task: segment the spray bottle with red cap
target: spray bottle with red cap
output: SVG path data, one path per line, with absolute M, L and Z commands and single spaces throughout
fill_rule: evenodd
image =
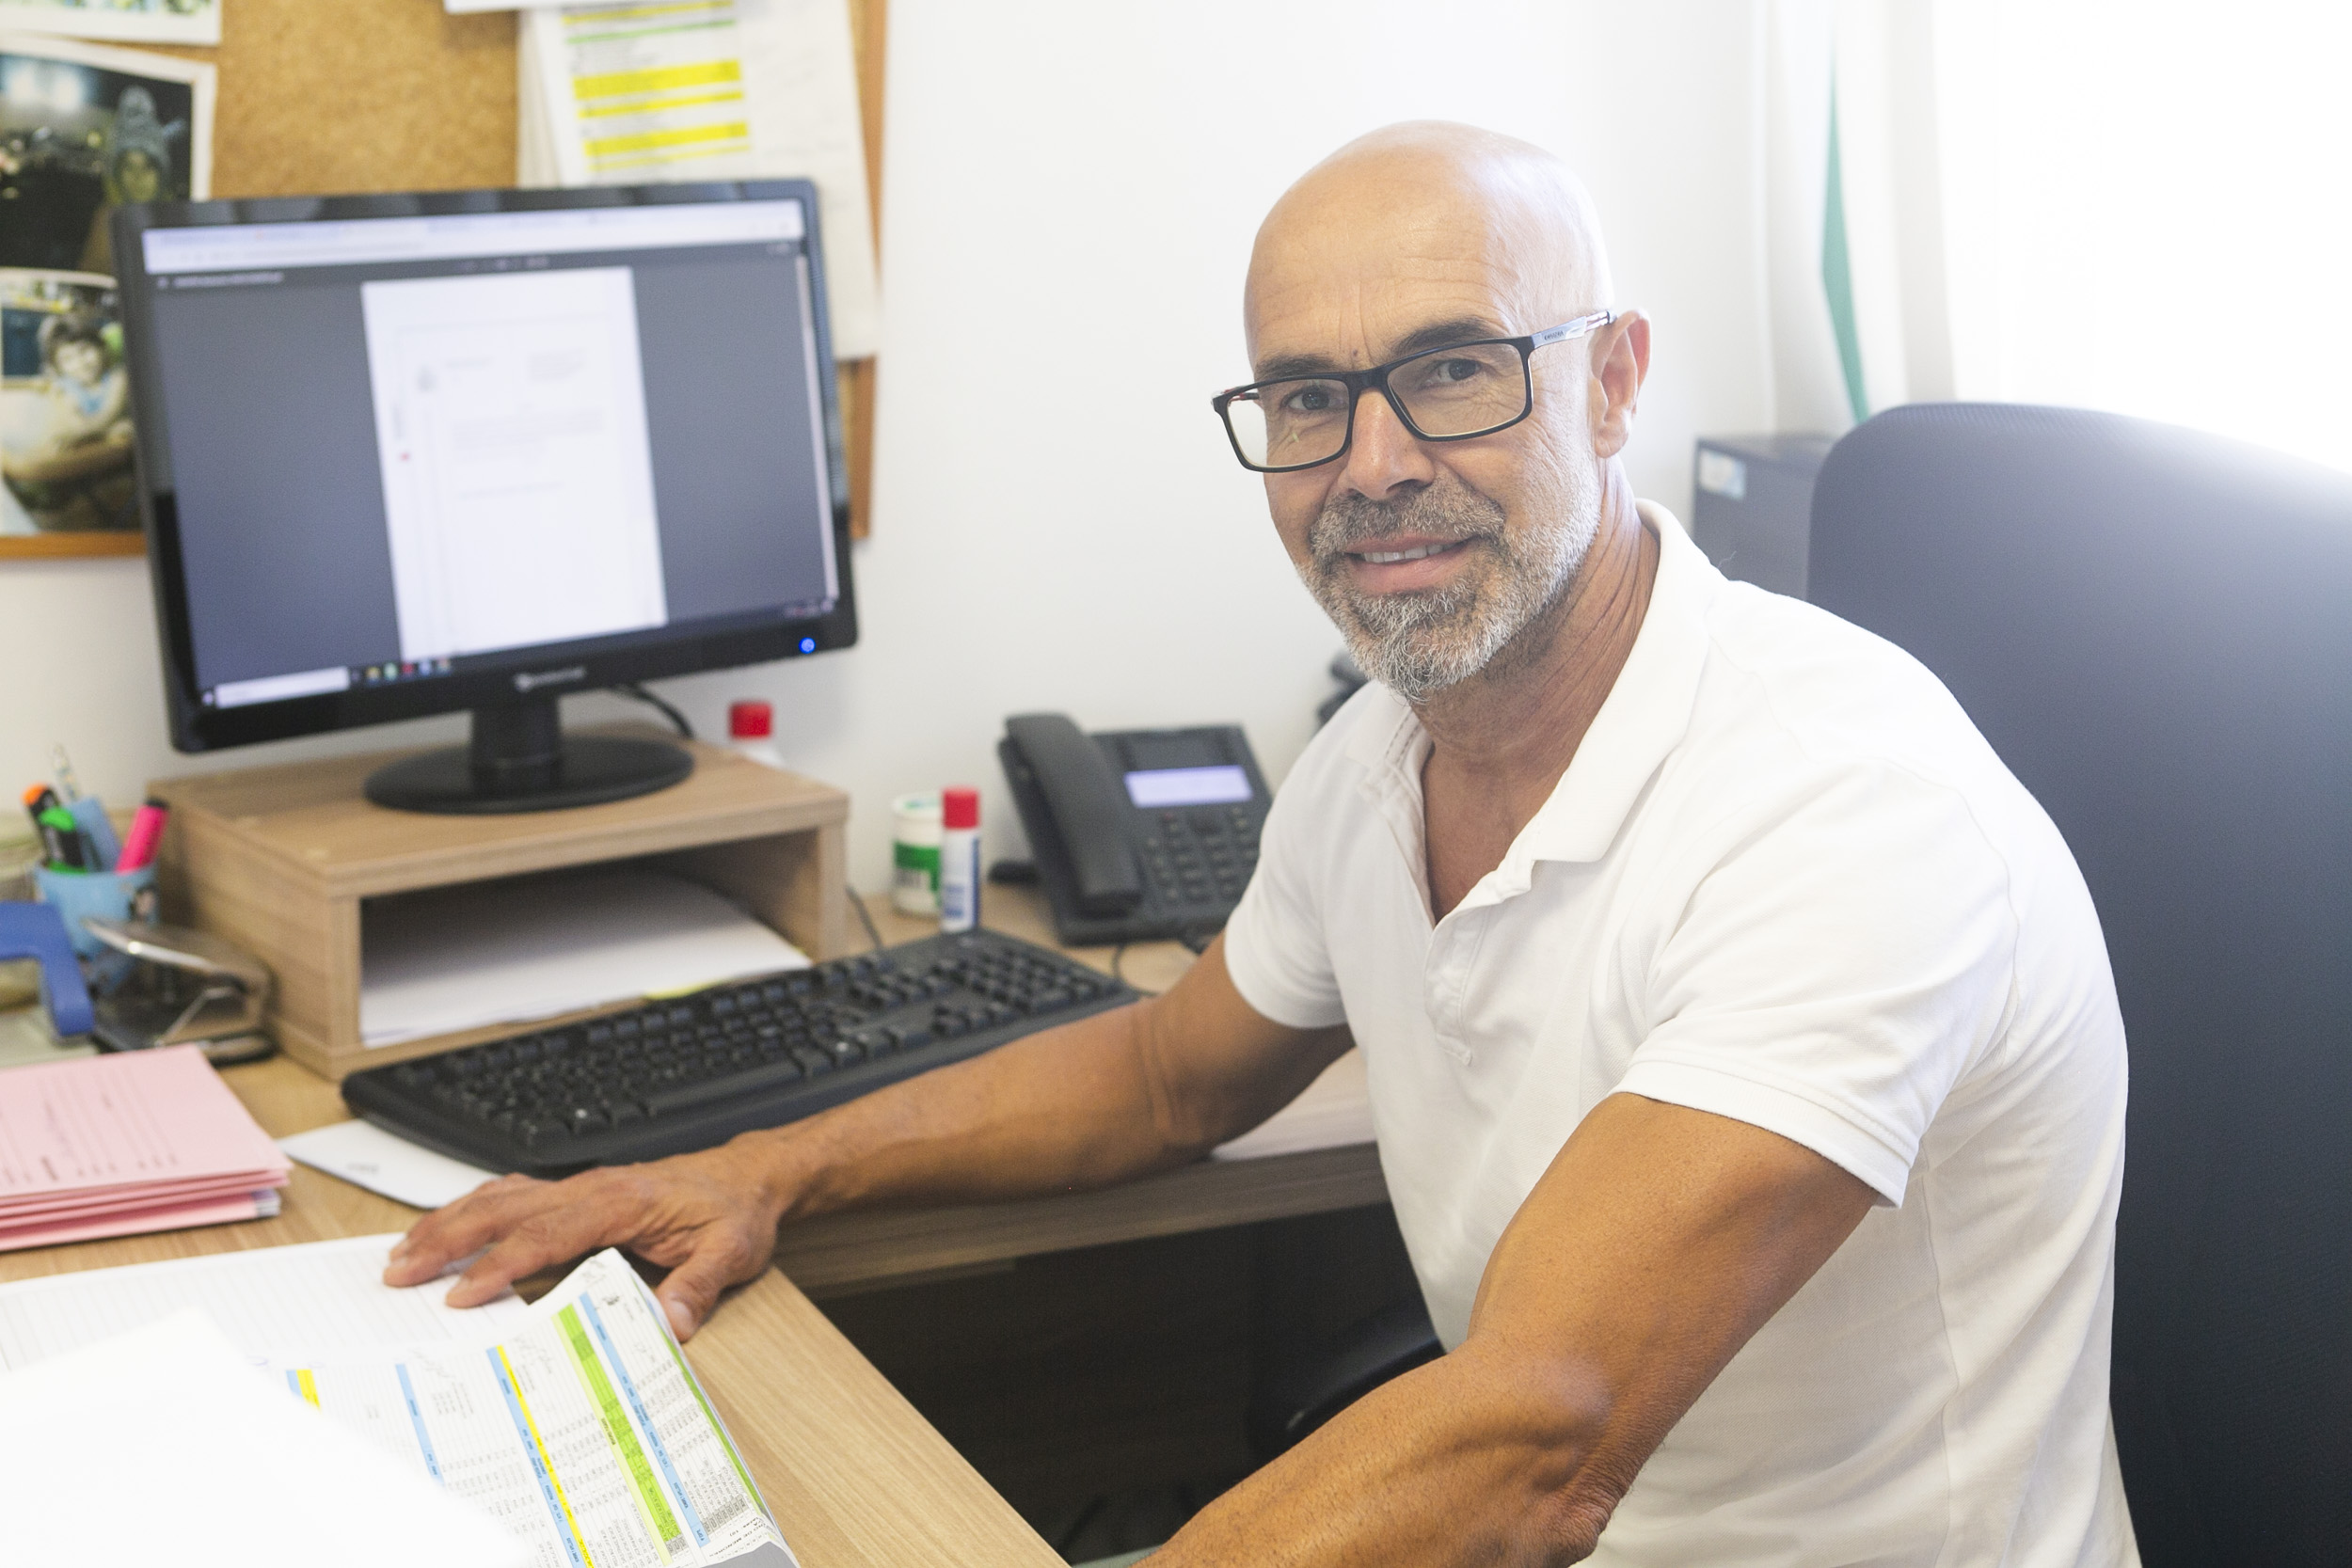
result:
M 778 769 L 785 769 L 786 764 L 772 738 L 772 711 L 771 704 L 763 700 L 750 699 L 734 702 L 728 709 L 730 749 L 749 759 Z
M 979 920 L 980 885 L 979 800 L 977 789 L 966 786 L 947 786 L 941 791 L 942 824 L 939 879 L 940 929 L 945 933 L 975 929 Z

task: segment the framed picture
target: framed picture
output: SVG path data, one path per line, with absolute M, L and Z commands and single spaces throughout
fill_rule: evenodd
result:
M 215 45 L 221 41 L 220 0 L 0 0 L 0 30 L 58 34 L 112 40 Z
M 171 58 L 19 35 L 0 39 L 0 211 L 8 220 L 0 226 L 0 558 L 135 553 L 142 547 L 132 464 L 132 432 L 106 214 L 118 202 L 208 197 L 214 70 Z
M 0 555 L 127 553 L 137 550 L 140 537 L 125 364 L 113 280 L 91 273 L 0 270 Z

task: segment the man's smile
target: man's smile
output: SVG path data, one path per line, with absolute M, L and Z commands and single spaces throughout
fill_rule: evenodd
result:
M 1360 589 L 1375 593 L 1396 593 L 1435 586 L 1451 576 L 1454 559 L 1479 536 L 1471 535 L 1449 539 L 1407 534 L 1365 541 L 1343 552 L 1352 582 Z

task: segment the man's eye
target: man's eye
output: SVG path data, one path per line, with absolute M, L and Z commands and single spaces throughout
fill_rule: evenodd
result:
M 1316 385 L 1295 390 L 1283 399 L 1282 405 L 1286 410 L 1296 413 L 1318 413 L 1330 411 L 1337 403 L 1331 388 Z
M 1457 383 L 1472 379 L 1484 372 L 1486 367 L 1479 360 L 1464 357 L 1452 357 L 1439 360 L 1435 365 L 1435 378 L 1441 382 Z

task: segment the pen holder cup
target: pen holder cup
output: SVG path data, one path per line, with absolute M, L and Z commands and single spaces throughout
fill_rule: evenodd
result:
M 151 864 L 130 872 L 62 872 L 40 866 L 34 874 L 40 900 L 56 908 L 64 920 L 75 954 L 85 959 L 94 959 L 110 951 L 81 924 L 87 916 L 117 921 L 135 919 L 151 924 L 156 918 L 153 894 L 155 867 Z

